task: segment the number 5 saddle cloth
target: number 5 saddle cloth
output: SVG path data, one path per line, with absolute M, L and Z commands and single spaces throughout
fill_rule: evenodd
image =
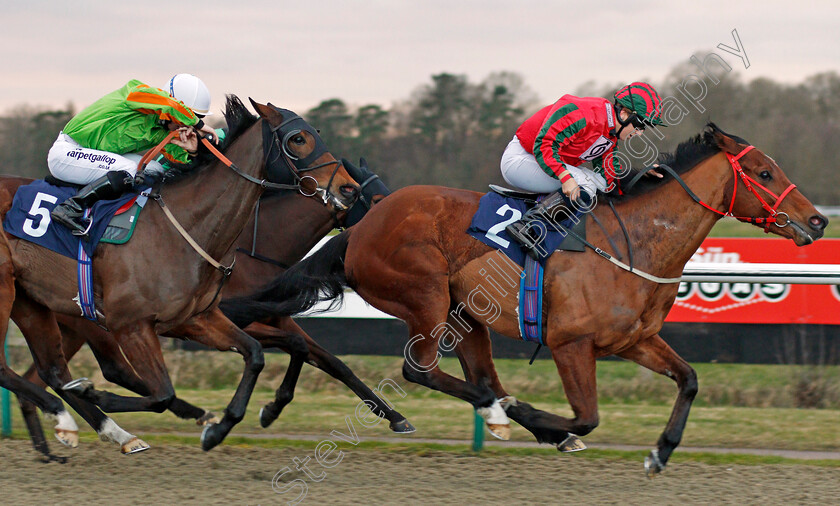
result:
M 76 259 L 80 244 L 88 256 L 92 256 L 98 243 L 107 242 L 119 244 L 126 242 L 136 223 L 137 214 L 147 198 L 131 192 L 116 200 L 97 202 L 91 209 L 92 224 L 87 240 L 82 240 L 77 236 L 72 235 L 69 229 L 50 220 L 49 213 L 59 204 L 76 193 L 76 188 L 54 186 L 43 180 L 37 180 L 30 184 L 20 187 L 14 197 L 12 206 L 4 218 L 3 225 L 6 232 L 16 237 L 27 240 L 61 254 Z M 109 229 L 112 219 L 120 223 L 116 223 Z

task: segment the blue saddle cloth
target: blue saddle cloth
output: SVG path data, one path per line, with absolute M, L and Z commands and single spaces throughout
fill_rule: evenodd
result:
M 54 224 L 50 219 L 50 213 L 58 204 L 75 195 L 76 190 L 72 188 L 53 186 L 43 180 L 37 180 L 27 185 L 21 186 L 15 194 L 12 206 L 6 215 L 3 224 L 5 231 L 14 236 L 34 243 L 71 258 L 77 259 L 80 241 L 87 256 L 93 256 L 95 249 L 116 212 L 129 201 L 137 196 L 133 193 L 127 194 L 116 200 L 98 202 L 91 208 L 93 223 L 87 240 L 80 240 L 79 236 L 74 236 L 69 229 L 59 224 Z
M 525 201 L 503 196 L 494 192 L 489 192 L 480 199 L 479 206 L 466 233 L 493 248 L 501 251 L 517 264 L 524 267 L 527 253 L 505 230 L 506 226 L 518 220 L 534 205 Z M 560 245 L 567 236 L 556 227 L 548 226 L 539 220 L 533 223 L 541 227 L 543 240 L 542 246 L 546 254 L 539 259 L 540 266 L 544 267 L 547 259 Z M 570 218 L 559 223 L 564 227 L 570 229 L 574 224 Z M 579 217 L 582 213 L 578 211 L 575 217 Z

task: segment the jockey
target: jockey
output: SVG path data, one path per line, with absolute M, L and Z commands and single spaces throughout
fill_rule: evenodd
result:
M 642 131 L 649 125 L 665 125 L 661 120 L 661 99 L 655 89 L 647 83 L 634 82 L 618 90 L 614 95 L 614 104 L 603 98 L 590 97 L 582 98 L 566 94 L 553 104 L 545 107 L 524 122 L 508 145 L 501 159 L 501 173 L 509 184 L 527 191 L 551 194 L 524 215 L 522 219 L 507 226 L 506 231 L 536 257 L 535 241 L 529 234 L 528 221 L 541 214 L 548 214 L 553 207 L 564 202 L 559 189 L 573 202 L 580 202 L 586 207 L 590 204 L 597 190 L 605 191 L 612 188 L 615 177 L 621 170 L 620 161 L 612 154 L 617 141 L 626 141 Z M 591 162 L 593 170 L 579 166 L 584 162 Z M 663 177 L 652 169 L 648 174 Z
M 85 235 L 90 223 L 80 223 L 85 210 L 100 200 L 117 198 L 133 187 L 138 164 L 142 157 L 140 153 L 156 146 L 174 129 L 180 132 L 163 150 L 165 162 L 187 164 L 197 155 L 198 141 L 196 130 L 215 136 L 214 130 L 203 122 L 202 118 L 210 114 L 210 94 L 205 84 L 198 78 L 190 74 L 177 74 L 170 80 L 168 92 L 144 84 L 138 80 L 131 80 L 123 87 L 101 98 L 73 117 L 59 134 L 48 154 L 48 166 L 51 174 L 58 179 L 72 183 L 86 185 L 74 196 L 57 206 L 50 215 L 53 220 L 73 230 L 74 235 Z M 163 172 L 164 168 L 158 161 L 149 161 L 146 170 L 150 172 Z

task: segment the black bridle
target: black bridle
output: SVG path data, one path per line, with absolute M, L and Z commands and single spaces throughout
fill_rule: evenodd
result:
M 263 143 L 267 177 L 277 183 L 265 184 L 264 187 L 275 189 L 295 189 L 305 196 L 312 197 L 319 195 L 325 205 L 331 204 L 334 217 L 339 212 L 347 210 L 358 197 L 359 193 L 357 188 L 348 189 L 350 203 L 346 204 L 331 192 L 332 183 L 338 171 L 342 166 L 339 161 L 333 160 L 315 165 L 310 165 L 328 151 L 325 144 L 316 130 L 298 115 L 292 111 L 278 108 L 269 104 L 286 119 L 277 126 L 270 126 L 266 121 L 263 125 Z M 311 153 L 302 158 L 289 151 L 288 144 L 294 137 L 306 131 L 314 138 L 315 146 Z M 325 189 L 320 187 L 316 179 L 305 173 L 334 164 L 335 166 Z M 310 193 L 302 184 L 305 179 L 313 180 L 315 188 Z

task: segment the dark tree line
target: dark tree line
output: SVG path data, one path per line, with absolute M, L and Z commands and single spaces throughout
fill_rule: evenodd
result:
M 47 173 L 47 153 L 60 131 L 75 113 L 72 105 L 68 105 L 65 110 L 42 110 L 34 109 L 28 106 L 21 106 L 7 112 L 4 116 L 0 117 L 0 173 L 26 176 L 36 178 L 43 178 Z
M 378 105 L 352 107 L 339 98 L 330 98 L 302 115 L 320 131 L 328 147 L 337 156 L 357 161 L 362 155 L 393 189 L 412 184 L 438 184 L 482 191 L 490 183 L 503 183 L 499 171 L 499 157 L 521 121 L 541 107 L 565 94 L 609 97 L 621 83 L 598 84 L 589 82 L 575 90 L 557 90 L 557 95 L 539 102 L 520 76 L 510 73 L 494 73 L 479 83 L 471 83 L 466 76 L 446 73 L 431 76 L 431 81 L 418 87 L 409 98 L 386 109 Z M 669 128 L 650 131 L 620 149 L 631 157 L 635 166 L 648 164 L 656 153 L 673 150 L 677 144 L 700 132 L 705 123 L 712 120 L 725 130 L 748 140 L 773 157 L 811 201 L 822 204 L 840 204 L 840 170 L 835 169 L 840 153 L 840 76 L 835 72 L 822 73 L 792 85 L 761 77 L 748 81 L 731 70 L 719 68 L 705 76 L 693 64 L 677 65 L 663 83 L 654 83 L 664 98 L 670 97 L 670 115 L 680 121 Z M 42 111 L 23 106 L 0 116 L 0 172 L 42 177 L 46 174 L 46 153 L 61 127 L 73 116 L 72 106 L 56 111 Z

